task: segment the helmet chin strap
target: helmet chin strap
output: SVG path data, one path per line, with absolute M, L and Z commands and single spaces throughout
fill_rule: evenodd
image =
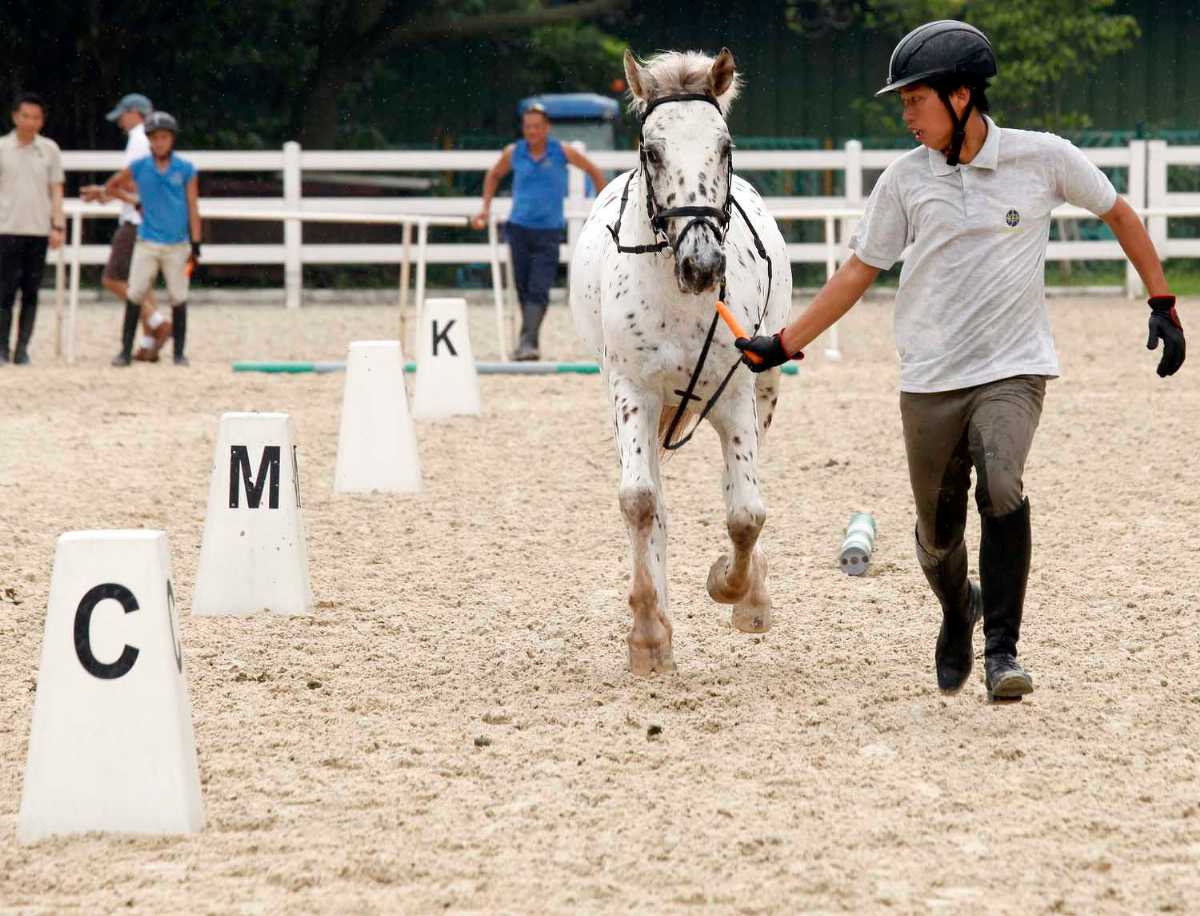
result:
M 952 120 L 953 128 L 951 142 L 945 153 L 947 164 L 952 167 L 959 165 L 959 159 L 965 139 L 966 128 L 975 103 L 973 90 L 960 118 L 953 107 L 948 91 L 943 90 L 938 93 L 946 107 Z

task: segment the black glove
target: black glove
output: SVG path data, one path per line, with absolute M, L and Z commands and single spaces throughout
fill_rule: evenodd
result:
M 792 359 L 804 359 L 803 350 L 792 356 L 785 351 L 781 339 L 782 331 L 769 336 L 756 335 L 752 338 L 739 337 L 735 341 L 735 345 L 743 354 L 743 361 L 752 371 L 757 373 L 780 366 Z M 754 361 L 747 355 L 753 353 L 759 357 L 760 361 Z
M 1174 296 L 1155 296 L 1148 300 L 1151 311 L 1147 349 L 1153 350 L 1157 348 L 1159 339 L 1163 340 L 1163 353 L 1157 368 L 1157 374 L 1161 377 L 1172 375 L 1181 367 L 1185 359 L 1186 345 L 1184 334 L 1175 306 L 1176 300 Z
M 192 261 L 198 263 L 201 258 L 201 242 L 193 240 L 191 243 L 191 254 L 190 256 Z

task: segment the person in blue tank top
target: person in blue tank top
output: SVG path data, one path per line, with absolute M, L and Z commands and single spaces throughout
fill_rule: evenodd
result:
M 482 209 L 472 222 L 476 229 L 487 226 L 492 201 L 503 177 L 513 172 L 513 203 L 506 233 L 512 256 L 514 277 L 522 312 L 522 329 L 514 359 L 523 361 L 540 359 L 539 330 L 548 306 L 549 292 L 556 275 L 559 258 L 559 246 L 565 226 L 564 203 L 567 192 L 567 164 L 579 167 L 589 175 L 597 192 L 607 183 L 603 173 L 580 152 L 550 136 L 550 121 L 544 107 L 534 103 L 522 115 L 522 140 L 507 146 L 500 158 L 485 176 Z
M 122 350 L 112 361 L 112 366 L 125 367 L 131 365 L 133 343 L 140 312 L 140 303 L 144 301 L 161 270 L 171 299 L 175 365 L 188 366 L 185 350 L 189 278 L 201 255 L 201 222 L 198 209 L 198 178 L 194 164 L 173 152 L 179 127 L 175 118 L 163 111 L 154 111 L 144 122 L 152 154 L 136 160 L 111 177 L 105 185 L 104 194 L 114 197 L 119 191 L 136 192 L 142 206 L 142 221 L 139 226 L 128 278 L 126 311 L 122 335 Z

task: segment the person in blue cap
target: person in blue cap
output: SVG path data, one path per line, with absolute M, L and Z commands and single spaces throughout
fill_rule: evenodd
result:
M 567 192 L 567 164 L 574 165 L 589 174 L 597 193 L 607 184 L 603 173 L 582 153 L 550 136 L 550 119 L 544 106 L 534 102 L 522 114 L 522 140 L 506 146 L 500 158 L 485 176 L 482 207 L 471 224 L 479 230 L 487 226 L 492 201 L 502 179 L 511 172 L 514 176 L 511 211 L 506 229 L 507 240 L 512 254 L 514 279 L 522 311 L 522 328 L 514 359 L 521 361 L 538 360 L 540 327 L 549 303 L 549 292 L 556 275 L 559 257 L 559 245 L 565 228 L 564 203 Z

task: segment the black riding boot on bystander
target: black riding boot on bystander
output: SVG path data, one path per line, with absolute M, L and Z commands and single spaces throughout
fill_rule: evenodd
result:
M 115 367 L 127 367 L 131 365 L 132 360 L 135 334 L 137 330 L 140 314 L 140 306 L 127 300 L 125 310 L 122 332 L 122 350 L 111 360 L 111 365 Z
M 190 364 L 184 352 L 185 351 L 187 324 L 187 302 L 172 306 L 173 345 L 174 349 L 174 364 L 182 366 L 186 366 Z

